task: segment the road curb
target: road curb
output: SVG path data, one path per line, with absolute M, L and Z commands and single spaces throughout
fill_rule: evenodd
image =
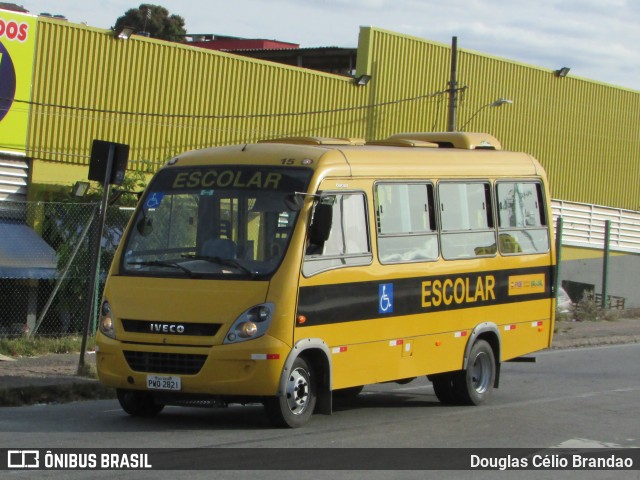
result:
M 0 407 L 15 407 L 39 404 L 66 403 L 77 401 L 105 399 L 112 399 L 116 397 L 114 389 L 106 387 L 96 380 L 82 379 L 69 382 L 46 385 L 28 385 L 20 387 L 8 388 L 0 388 Z
M 583 338 L 568 340 L 563 340 L 553 341 L 551 349 L 553 350 L 560 349 L 567 349 L 589 347 L 606 346 L 630 344 L 636 344 L 640 343 L 640 335 L 634 335 L 632 336 L 626 335 L 624 336 L 596 337 L 597 338 Z

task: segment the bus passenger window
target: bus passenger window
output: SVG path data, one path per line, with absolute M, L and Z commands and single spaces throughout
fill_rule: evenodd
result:
M 370 264 L 372 258 L 368 233 L 365 196 L 359 192 L 352 194 L 338 194 L 322 200 L 322 202 L 331 201 L 333 206 L 331 228 L 328 238 L 321 244 L 312 244 L 307 246 L 303 267 L 303 275 L 309 276 L 322 271 L 339 267 Z
M 433 185 L 424 183 L 381 183 L 376 185 L 375 196 L 378 249 L 380 262 L 384 264 L 418 262 L 438 259 L 438 243 L 435 218 Z
M 456 259 L 471 258 L 481 256 L 492 256 L 496 254 L 496 240 L 491 203 L 491 190 L 488 182 L 441 182 L 438 187 L 440 204 L 441 238 L 443 258 L 448 259 Z
M 550 245 L 546 219 L 545 204 L 541 184 L 537 182 L 497 182 L 496 188 L 498 211 L 499 245 L 501 254 L 521 254 L 544 253 L 549 251 Z

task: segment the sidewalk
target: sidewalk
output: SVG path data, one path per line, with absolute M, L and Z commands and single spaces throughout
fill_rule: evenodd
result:
M 55 354 L 38 357 L 12 358 L 0 355 L 0 406 L 14 406 L 38 403 L 60 403 L 86 399 L 115 398 L 114 390 L 102 386 L 94 377 L 78 375 L 79 354 L 74 354 Z M 640 343 L 640 319 L 620 319 L 612 322 L 558 322 L 552 348 L 558 349 L 630 343 Z M 85 356 L 85 370 L 95 372 L 95 354 L 89 351 Z
M 622 318 L 614 321 L 582 322 L 557 322 L 552 347 L 554 349 L 621 344 L 632 343 L 640 343 L 640 319 Z
M 95 355 L 92 351 L 85 354 L 85 367 L 83 371 L 89 373 L 84 375 L 78 375 L 79 353 L 61 354 L 53 354 L 36 357 L 25 357 L 13 358 L 0 355 L 0 406 L 17 406 L 41 403 L 62 403 L 79 400 L 106 398 L 115 398 L 115 392 L 101 385 L 91 372 L 95 372 Z

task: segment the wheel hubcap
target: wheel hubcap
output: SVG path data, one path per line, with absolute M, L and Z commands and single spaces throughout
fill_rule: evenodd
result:
M 486 392 L 490 383 L 491 361 L 489 357 L 486 353 L 482 352 L 481 351 L 475 359 L 471 373 L 471 380 L 472 386 L 477 393 L 481 394 Z
M 289 408 L 292 413 L 298 415 L 303 413 L 307 408 L 310 395 L 309 379 L 305 371 L 300 369 L 295 369 L 290 375 L 287 383 L 286 396 Z

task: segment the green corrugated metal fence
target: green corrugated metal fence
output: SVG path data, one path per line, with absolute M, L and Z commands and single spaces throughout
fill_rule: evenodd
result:
M 37 159 L 87 164 L 92 139 L 97 138 L 131 144 L 131 167 L 150 172 L 183 150 L 283 136 L 300 135 L 381 138 L 402 131 L 430 131 L 446 129 L 450 46 L 369 27 L 361 28 L 358 55 L 358 74 L 369 73 L 373 78 L 367 86 L 359 87 L 349 78 L 134 36 L 128 41 L 116 40 L 111 32 L 43 18 L 39 22 L 27 155 Z M 458 85 L 467 87 L 459 93 L 458 125 L 468 131 L 487 131 L 500 139 L 506 149 L 527 151 L 540 160 L 550 174 L 553 198 L 640 210 L 640 135 L 637 128 L 640 115 L 640 93 L 570 76 L 561 79 L 550 70 L 483 55 L 461 47 L 458 60 Z M 514 103 L 493 109 L 487 105 L 503 96 Z

